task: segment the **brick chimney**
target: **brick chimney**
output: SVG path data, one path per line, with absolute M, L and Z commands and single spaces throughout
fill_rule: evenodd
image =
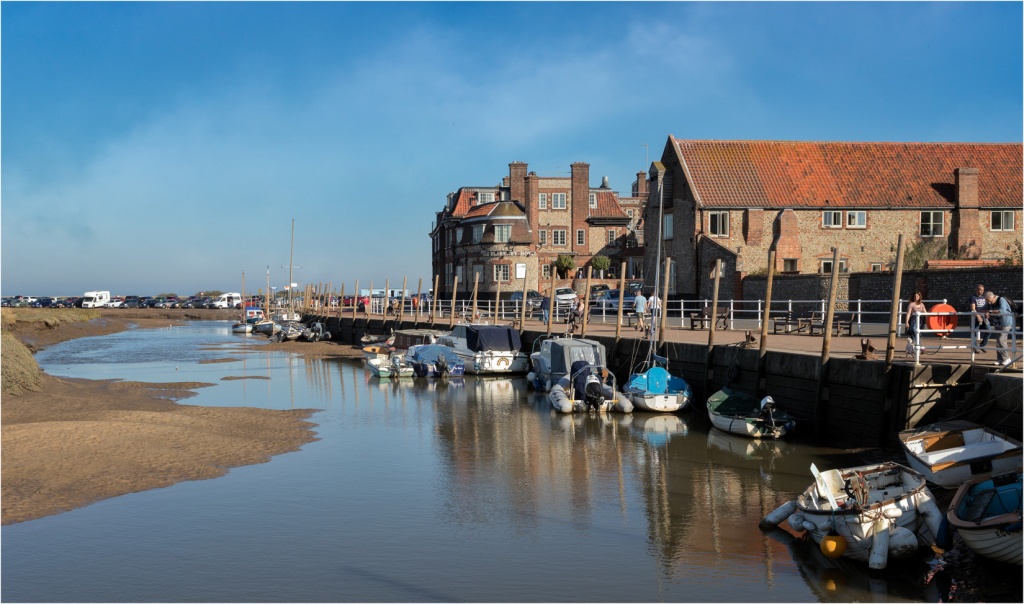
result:
M 647 198 L 649 193 L 647 178 L 647 173 L 642 171 L 637 173 L 637 178 L 633 188 L 633 197 Z
M 508 179 L 512 201 L 518 201 L 525 204 L 525 178 L 527 174 L 527 164 L 523 162 L 513 162 L 509 164 L 509 177 Z
M 979 212 L 978 189 L 979 170 L 975 168 L 958 168 L 954 171 L 955 179 L 955 206 L 951 222 L 950 242 L 954 250 L 966 258 L 980 258 L 982 251 L 982 235 L 981 216 Z
M 570 231 L 567 235 L 572 239 L 570 249 L 580 255 L 585 257 L 589 262 L 589 240 L 584 246 L 577 248 L 576 229 L 587 229 L 586 221 L 589 215 L 589 164 L 581 162 L 574 162 L 571 166 L 571 215 L 572 225 Z M 577 265 L 583 266 L 578 260 Z
M 523 203 L 526 210 L 526 217 L 528 229 L 531 233 L 536 233 L 539 218 L 537 209 L 538 185 L 538 177 L 535 172 L 530 172 L 525 176 L 524 183 Z

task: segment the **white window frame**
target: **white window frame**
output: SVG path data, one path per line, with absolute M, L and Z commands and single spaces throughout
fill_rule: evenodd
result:
M 506 282 L 510 281 L 510 264 L 495 264 L 493 267 L 493 282 Z
M 596 208 L 597 206 L 596 194 L 594 193 L 589 193 L 588 202 L 590 208 Z
M 576 234 L 576 246 L 586 246 L 586 237 L 584 229 L 577 229 Z
M 874 263 L 870 263 L 870 271 L 873 272 L 882 272 L 883 268 L 883 263 L 879 262 L 872 262 Z
M 920 216 L 920 237 L 944 237 L 944 211 L 932 211 L 921 211 Z M 936 224 L 938 225 L 937 234 L 935 231 Z M 938 222 L 936 223 L 936 216 L 938 216 Z M 928 232 L 926 235 L 926 226 Z
M 1015 213 L 1011 210 L 997 210 L 990 213 L 990 231 L 1013 231 L 1015 224 Z M 998 221 L 999 226 L 995 225 Z
M 613 229 L 607 229 L 607 243 L 610 245 L 614 244 L 617 238 L 617 230 Z
M 708 232 L 711 237 L 728 238 L 731 232 L 730 215 L 729 211 L 715 211 L 709 212 L 708 219 Z M 717 225 L 715 224 L 717 220 Z
M 824 210 L 822 213 L 822 217 L 821 224 L 822 228 L 831 229 L 841 229 L 843 226 L 843 212 L 838 210 Z
M 538 245 L 543 246 L 547 246 L 547 230 L 541 229 L 538 233 Z
M 546 193 L 538 193 L 538 209 L 547 209 L 548 205 L 547 200 L 548 202 L 548 197 Z
M 552 229 L 552 245 L 557 246 L 565 246 L 567 239 L 567 231 L 564 229 Z
M 552 209 L 566 209 L 566 193 L 552 193 Z
M 480 243 L 484 232 L 484 225 L 479 224 L 477 225 L 473 225 L 472 240 L 473 244 Z
M 799 258 L 783 258 L 783 272 L 799 272 Z M 787 268 L 788 264 L 792 262 L 792 268 Z
M 632 209 L 627 209 L 626 212 L 627 216 L 631 219 L 635 218 L 634 217 L 634 210 Z
M 551 265 L 546 263 L 541 266 L 541 273 L 542 279 L 549 279 L 551 276 Z
M 493 203 L 495 200 L 494 192 L 490 191 L 481 191 L 478 195 L 478 206 L 486 203 Z
M 819 259 L 819 272 L 823 274 L 830 274 L 832 270 L 832 259 Z M 847 273 L 847 259 L 839 259 L 839 273 Z
M 866 211 L 862 210 L 851 210 L 846 212 L 846 229 L 866 229 Z
M 495 232 L 495 237 L 494 239 L 495 243 L 508 243 L 511 239 L 511 234 L 512 226 L 509 224 L 497 224 L 494 226 Z

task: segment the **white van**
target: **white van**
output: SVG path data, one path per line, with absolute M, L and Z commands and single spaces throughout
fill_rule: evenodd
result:
M 241 304 L 242 298 L 240 293 L 231 292 L 222 294 L 212 303 L 211 307 L 224 309 L 235 308 L 236 306 Z
M 82 308 L 98 308 L 106 306 L 111 300 L 110 291 L 92 291 L 90 292 L 85 292 L 82 301 Z

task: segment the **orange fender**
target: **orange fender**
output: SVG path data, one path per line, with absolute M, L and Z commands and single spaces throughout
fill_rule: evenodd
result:
M 947 337 L 958 324 L 958 317 L 955 308 L 948 304 L 940 303 L 935 305 L 928 311 L 932 313 L 949 313 L 944 315 L 943 314 L 928 316 L 927 323 L 930 330 L 935 330 L 935 335 L 942 337 Z

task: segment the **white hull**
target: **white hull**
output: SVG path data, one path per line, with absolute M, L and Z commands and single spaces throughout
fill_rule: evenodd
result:
M 1022 450 L 1020 442 L 979 425 L 961 421 L 935 424 L 918 430 L 906 430 L 899 434 L 909 465 L 915 470 L 923 474 L 928 481 L 941 487 L 954 489 L 964 482 L 977 478 L 1011 472 L 1022 465 Z
M 1022 533 L 1018 522 L 1016 531 L 1007 531 L 997 527 L 981 527 L 974 529 L 957 528 L 960 536 L 968 546 L 978 554 L 991 559 L 1011 564 L 1022 565 Z
M 528 369 L 528 358 L 525 353 L 499 352 L 490 351 L 486 353 L 469 354 L 455 349 L 455 353 L 465 366 L 465 374 L 492 375 L 526 373 Z
M 682 394 L 653 394 L 638 392 L 626 392 L 625 394 L 634 406 L 636 410 L 657 413 L 673 413 L 687 408 L 689 401 L 688 397 Z
M 378 359 L 368 359 L 366 363 L 372 375 L 376 377 L 383 378 L 391 377 L 392 373 L 390 365 L 386 361 L 382 361 Z
M 251 333 L 253 329 L 251 324 L 246 323 L 244 324 L 237 324 L 233 325 L 231 329 L 233 333 Z
M 569 378 L 564 378 L 547 393 L 547 398 L 555 411 L 562 413 L 584 412 L 589 409 L 584 401 L 571 398 L 569 392 Z M 634 406 L 623 396 L 607 385 L 603 385 L 601 390 L 605 400 L 596 410 L 600 412 L 610 412 L 631 413 Z

